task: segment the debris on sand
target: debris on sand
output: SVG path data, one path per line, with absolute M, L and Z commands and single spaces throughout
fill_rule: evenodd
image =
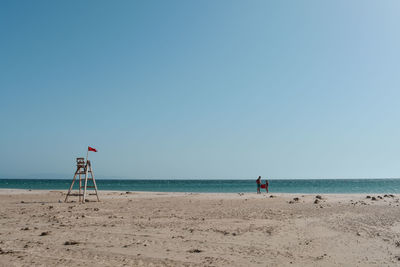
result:
M 24 231 L 30 230 L 29 227 L 25 227 L 23 228 L 20 229 Z
M 293 198 L 293 201 L 299 201 L 299 199 L 300 198 L 297 197 Z
M 376 197 L 371 197 L 371 200 L 376 201 L 377 200 Z
M 201 253 L 202 251 L 203 250 L 196 249 L 192 249 L 187 251 L 190 253 Z
M 315 199 L 314 204 L 318 204 L 319 203 L 319 199 Z
M 317 199 L 322 200 L 322 196 L 321 195 L 317 195 L 316 198 Z
M 67 241 L 63 243 L 65 244 L 63 245 L 76 245 L 80 243 L 76 241 Z
M 3 254 L 10 254 L 14 253 L 14 252 L 10 250 L 8 251 L 2 250 L 0 247 L 0 255 Z
M 50 232 L 48 231 L 44 231 L 46 232 L 42 232 L 40 235 L 40 236 L 44 236 L 49 235 Z
M 368 195 L 367 194 L 366 198 L 369 199 L 372 197 Z

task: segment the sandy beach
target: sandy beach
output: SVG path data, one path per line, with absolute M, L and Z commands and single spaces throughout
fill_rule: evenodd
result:
M 100 191 L 101 202 L 74 203 L 63 203 L 66 191 L 52 191 L 1 189 L 0 194 L 0 266 L 395 266 L 400 264 L 400 215 L 399 196 L 395 195 L 344 195 L 261 194 L 249 193 L 239 194 L 127 192 Z M 89 200 L 94 200 L 94 196 L 89 196 Z M 70 197 L 76 201 L 78 197 Z

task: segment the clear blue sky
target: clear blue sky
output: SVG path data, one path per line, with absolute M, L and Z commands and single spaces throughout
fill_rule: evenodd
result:
M 400 30 L 400 1 L 256 1 L 97 1 L 0 1 L 0 178 L 39 177 L 72 178 L 75 157 L 84 155 L 88 144 L 100 151 L 89 156 L 93 159 L 95 174 L 100 177 L 154 178 L 253 178 L 259 175 L 275 178 L 400 177 Z

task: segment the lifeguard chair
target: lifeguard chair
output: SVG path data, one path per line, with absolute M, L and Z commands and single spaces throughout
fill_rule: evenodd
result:
M 79 203 L 85 203 L 86 199 L 87 191 L 88 188 L 93 188 L 95 192 L 94 194 L 89 194 L 92 195 L 96 195 L 97 199 L 97 201 L 100 201 L 98 195 L 96 182 L 94 176 L 91 165 L 91 162 L 88 160 L 86 160 L 86 163 L 84 158 L 77 158 L 76 160 L 77 164 L 77 168 L 75 173 L 70 187 L 65 199 L 65 202 L 67 202 L 69 196 L 79 196 Z M 72 193 L 73 187 L 77 177 L 79 177 L 79 193 L 75 194 Z M 89 186 L 88 184 L 88 180 L 91 180 L 93 185 Z M 81 184 L 84 183 L 84 185 Z

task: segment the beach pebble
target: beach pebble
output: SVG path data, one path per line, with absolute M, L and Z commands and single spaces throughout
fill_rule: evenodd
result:
M 202 250 L 196 249 L 192 249 L 187 251 L 190 253 L 198 253 L 202 252 Z
M 65 244 L 63 245 L 76 245 L 80 243 L 76 241 L 67 241 L 63 243 Z

